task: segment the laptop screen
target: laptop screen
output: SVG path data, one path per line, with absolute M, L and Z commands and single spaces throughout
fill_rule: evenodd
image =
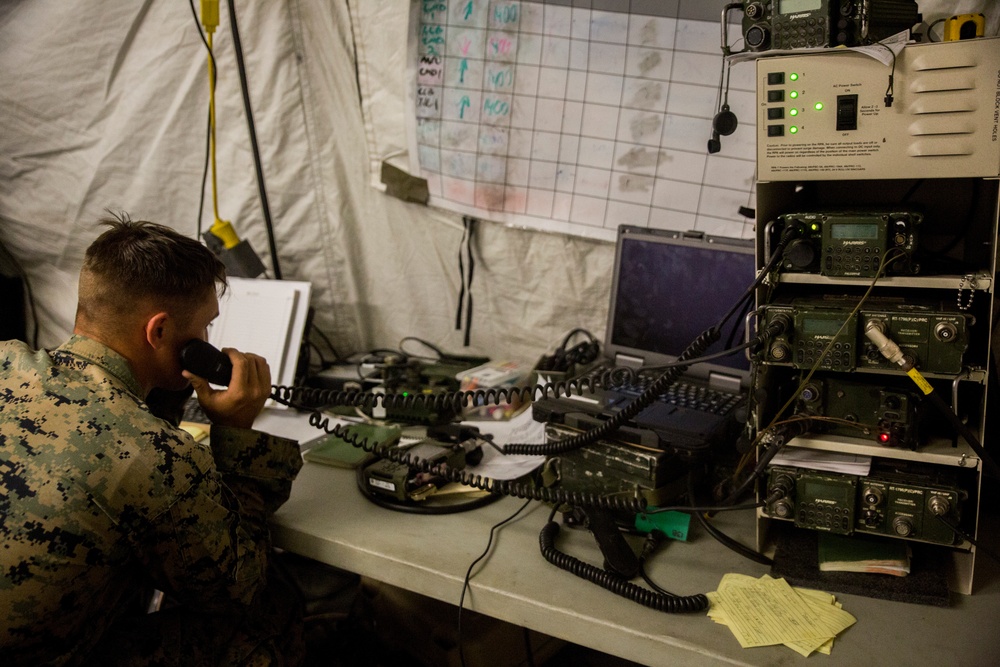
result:
M 718 323 L 737 302 L 754 280 L 755 264 L 752 241 L 719 237 L 688 237 L 678 233 L 623 226 L 619 231 L 605 351 L 613 358 L 633 358 L 644 366 L 655 366 L 674 360 L 699 334 Z M 728 320 L 720 338 L 705 354 L 709 354 L 733 347 L 743 342 L 744 316 L 747 309 L 742 308 Z M 743 350 L 721 358 L 701 368 L 697 375 L 707 376 L 709 370 L 746 372 L 750 365 Z

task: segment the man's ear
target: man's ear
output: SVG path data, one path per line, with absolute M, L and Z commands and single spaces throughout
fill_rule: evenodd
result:
M 154 349 L 158 349 L 165 344 L 168 338 L 167 333 L 167 329 L 170 318 L 167 312 L 157 312 L 149 318 L 146 323 L 145 328 L 146 342 Z

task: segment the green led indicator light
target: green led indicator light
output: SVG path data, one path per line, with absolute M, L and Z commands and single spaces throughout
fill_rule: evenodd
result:
M 794 126 L 790 126 L 789 130 L 791 134 L 796 134 L 798 131 L 798 127 L 793 125 Z
M 812 231 L 816 231 L 819 230 L 819 225 L 816 223 L 812 223 L 811 228 Z
M 791 91 L 789 94 L 789 96 L 793 99 L 797 98 L 799 94 L 798 93 L 797 91 Z
M 800 76 L 796 73 L 791 73 L 788 78 L 792 81 L 797 81 L 799 77 Z
M 824 106 L 821 102 L 817 102 L 814 106 L 815 109 L 817 110 L 821 110 L 825 107 Z
M 792 116 L 796 116 L 799 113 L 797 108 L 793 108 L 789 110 L 789 114 Z

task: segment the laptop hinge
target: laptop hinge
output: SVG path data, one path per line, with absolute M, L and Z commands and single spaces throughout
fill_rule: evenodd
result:
M 710 388 L 729 392 L 736 393 L 741 390 L 741 377 L 715 372 L 709 372 L 709 384 Z
M 641 367 L 644 363 L 644 359 L 640 357 L 627 355 L 618 352 L 615 356 L 615 365 L 620 367 L 637 368 Z

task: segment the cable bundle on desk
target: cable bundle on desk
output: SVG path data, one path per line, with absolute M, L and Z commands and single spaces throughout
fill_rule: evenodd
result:
M 569 492 L 556 488 L 542 487 L 513 480 L 498 480 L 441 465 L 435 462 L 412 455 L 406 451 L 379 443 L 374 445 L 366 437 L 349 432 L 348 427 L 338 424 L 330 427 L 330 419 L 314 412 L 310 417 L 310 424 L 342 439 L 346 442 L 365 451 L 393 462 L 408 466 L 420 472 L 433 473 L 453 482 L 495 494 L 550 503 L 597 507 L 614 511 L 641 512 L 646 506 L 645 499 L 601 496 L 596 494 L 580 492 Z

